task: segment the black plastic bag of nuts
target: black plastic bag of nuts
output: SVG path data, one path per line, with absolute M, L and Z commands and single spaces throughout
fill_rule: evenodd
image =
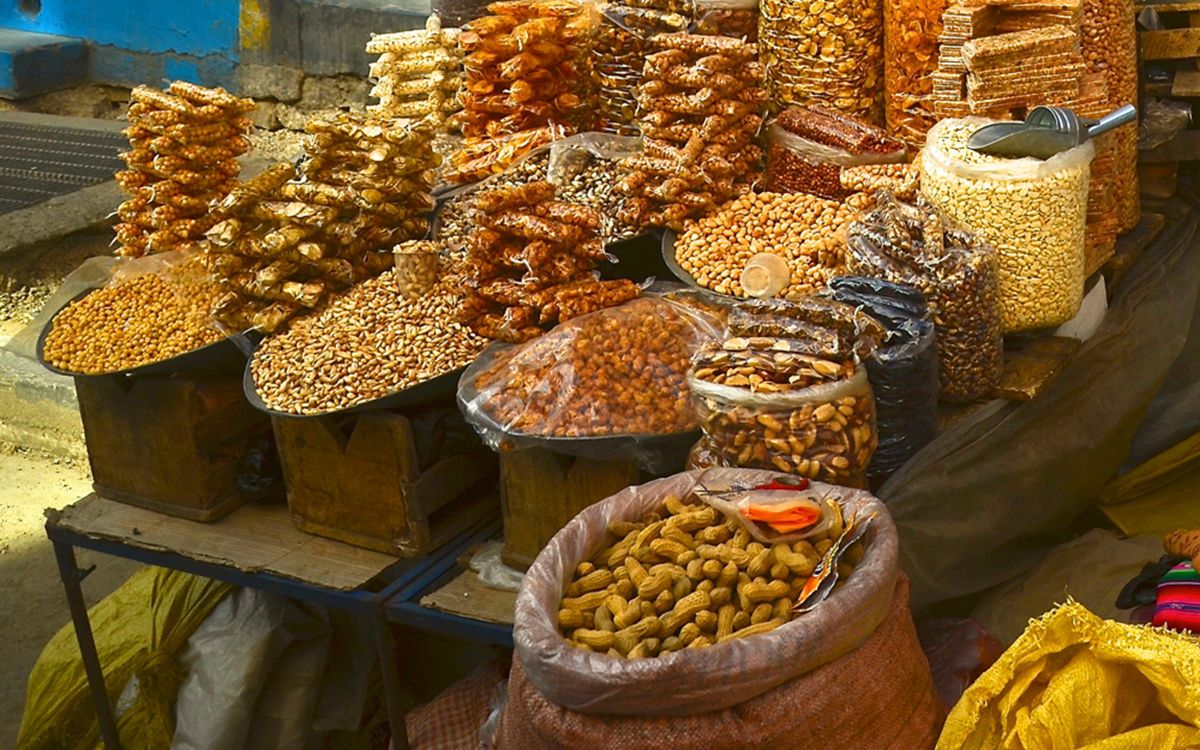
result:
M 851 273 L 915 287 L 925 295 L 937 330 L 936 339 L 942 397 L 952 401 L 967 401 L 987 395 L 1003 375 L 1003 330 L 1000 316 L 998 274 L 994 251 L 971 233 L 948 226 L 940 214 L 919 198 L 916 207 L 899 201 L 889 192 L 880 190 L 874 194 L 874 207 L 848 226 L 846 266 Z
M 866 277 L 839 277 L 830 282 L 831 295 L 834 299 L 855 305 L 884 325 L 887 332 L 883 342 L 866 360 L 868 376 L 875 396 L 878 445 L 868 472 L 871 478 L 885 478 L 897 470 L 922 447 L 933 439 L 937 433 L 938 365 L 934 323 L 929 319 L 925 297 L 914 287 Z

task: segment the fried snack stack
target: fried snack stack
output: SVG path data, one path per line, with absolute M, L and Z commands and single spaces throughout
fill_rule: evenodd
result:
M 766 97 L 755 45 L 733 37 L 680 34 L 661 34 L 650 39 L 657 51 L 646 58 L 639 98 L 643 151 L 622 163 L 628 173 L 618 188 L 631 198 L 626 204 L 626 220 L 638 226 L 665 226 L 681 230 L 685 221 L 705 214 L 708 210 L 749 189 L 763 151 L 751 142 L 760 128 Z
M 598 281 L 594 270 L 606 253 L 598 234 L 600 215 L 594 208 L 554 200 L 555 188 L 550 182 L 540 181 L 479 193 L 472 208 L 477 229 L 469 236 L 463 277 L 464 299 L 458 319 L 481 336 L 512 342 L 526 341 L 542 334 L 545 326 L 637 298 L 640 287 L 628 280 Z
M 425 235 L 433 202 L 430 192 L 438 159 L 432 152 L 433 120 L 365 121 L 349 115 L 335 120 L 311 122 L 307 129 L 314 137 L 299 179 L 290 165 L 278 165 L 236 188 L 218 208 L 222 221 L 208 233 L 207 266 L 227 291 L 214 307 L 214 317 L 238 331 L 252 327 L 270 333 L 298 312 L 322 307 L 331 293 L 381 273 L 393 264 L 391 249 L 397 243 Z
M 666 11 L 648 7 L 634 7 L 614 2 L 600 5 L 601 20 L 595 44 L 592 49 L 592 64 L 598 83 L 598 97 L 602 131 L 631 136 L 638 135 L 636 90 L 642 81 L 642 71 L 649 48 L 648 40 L 654 34 L 686 31 L 690 18 L 682 13 Z
M 442 29 L 439 17 L 429 16 L 425 29 L 385 34 L 373 35 L 365 50 L 380 57 L 370 66 L 370 77 L 375 83 L 370 95 L 380 100 L 378 104 L 370 106 L 368 110 L 386 117 L 430 117 L 440 125 L 448 116 L 461 109 L 458 95 L 463 86 L 462 59 L 458 45 L 459 29 Z
M 452 119 L 462 129 L 464 145 L 453 156 L 444 176 L 450 182 L 472 182 L 501 171 L 525 153 L 558 137 L 588 128 L 594 108 L 584 106 L 590 77 L 587 68 L 587 43 L 595 23 L 595 10 L 568 0 L 509 0 L 488 5 L 491 15 L 472 21 L 464 28 L 460 43 L 466 54 L 464 61 L 466 89 L 461 96 L 463 110 Z
M 208 89 L 184 82 L 173 82 L 165 92 L 143 86 L 133 88 L 128 116 L 131 124 L 124 132 L 130 141 L 130 150 L 122 155 L 129 168 L 116 174 L 116 181 L 131 197 L 121 204 L 117 212 L 120 222 L 115 227 L 119 256 L 134 257 L 180 249 L 200 239 L 215 222 L 209 213 L 210 203 L 225 197 L 235 184 L 240 167 L 237 157 L 249 151 L 250 120 L 244 115 L 255 107 L 253 100 L 237 98 L 220 88 Z

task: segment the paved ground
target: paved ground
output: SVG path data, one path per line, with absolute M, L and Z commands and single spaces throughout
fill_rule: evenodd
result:
M 14 747 L 23 707 L 27 675 L 45 643 L 70 618 L 51 548 L 43 530 L 43 509 L 62 506 L 90 491 L 90 479 L 85 465 L 26 452 L 9 445 L 0 445 L 0 566 L 0 672 L 0 748 Z M 80 550 L 78 554 L 81 568 L 96 563 L 97 569 L 83 584 L 89 606 L 119 586 L 138 566 L 129 562 Z

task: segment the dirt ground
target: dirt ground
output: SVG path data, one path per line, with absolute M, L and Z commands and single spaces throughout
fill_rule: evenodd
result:
M 0 661 L 0 748 L 14 747 L 23 709 L 27 676 L 44 645 L 70 618 L 51 545 L 44 534 L 44 508 L 61 507 L 91 491 L 87 466 L 30 453 L 12 446 L 0 445 L 0 564 Z M 83 588 L 89 606 L 111 592 L 139 567 L 137 563 L 79 550 L 76 555 L 81 569 L 96 563 L 97 569 L 84 581 Z

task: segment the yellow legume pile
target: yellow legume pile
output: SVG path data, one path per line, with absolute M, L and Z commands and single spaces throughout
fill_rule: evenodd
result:
M 675 248 L 677 261 L 701 286 L 720 293 L 741 297 L 745 295 L 739 280 L 746 262 L 757 253 L 775 253 L 787 261 L 791 275 L 790 282 L 780 295 L 786 298 L 800 297 L 823 289 L 830 278 L 844 272 L 845 229 L 856 213 L 846 204 L 803 193 L 750 193 L 726 204 L 713 214 L 690 224 L 677 240 Z
M 210 322 L 209 311 L 221 291 L 217 285 L 206 281 L 168 281 L 154 274 L 145 274 L 111 287 L 95 291 L 68 306 L 55 317 L 44 344 L 43 355 L 46 362 L 62 370 L 84 374 L 112 373 L 168 359 L 219 341 L 224 335 Z

